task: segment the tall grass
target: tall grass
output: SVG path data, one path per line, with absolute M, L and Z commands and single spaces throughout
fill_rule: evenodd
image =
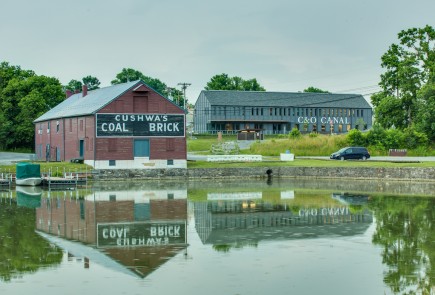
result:
M 196 138 L 190 139 L 192 138 L 188 138 L 187 143 L 187 151 L 190 152 L 195 152 L 210 151 L 213 144 L 215 144 L 219 143 L 218 136 L 216 135 L 207 135 L 203 136 L 196 136 Z M 236 135 L 224 135 L 226 136 L 222 136 L 222 142 L 230 141 L 234 141 L 238 139 L 237 138 Z
M 254 143 L 250 148 L 249 153 L 260 154 L 266 156 L 277 156 L 281 153 L 285 153 L 287 150 L 296 155 L 301 156 L 310 156 L 329 155 L 339 149 L 348 145 L 345 135 L 319 135 L 314 137 L 307 135 L 303 135 L 296 138 L 278 138 Z

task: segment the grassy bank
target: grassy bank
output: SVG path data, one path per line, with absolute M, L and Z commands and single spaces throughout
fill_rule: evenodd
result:
M 92 167 L 84 164 L 73 163 L 67 162 L 33 162 L 35 163 L 39 163 L 40 167 L 41 173 L 47 173 L 49 172 L 57 174 L 65 172 L 80 172 L 91 171 Z M 10 165 L 0 165 L 0 173 L 16 173 L 16 167 L 15 163 Z
M 291 138 L 282 135 L 270 136 L 265 136 L 265 140 L 253 143 L 248 150 L 241 150 L 240 153 L 247 154 L 256 154 L 264 156 L 278 156 L 288 150 L 297 156 L 327 156 L 345 146 L 350 146 L 345 135 L 322 135 L 320 134 L 314 137 L 309 135 L 303 135 L 297 138 Z M 187 144 L 188 152 L 194 152 L 206 154 L 210 153 L 212 145 L 219 143 L 217 135 L 209 136 L 197 136 L 196 139 L 188 139 Z M 435 150 L 433 146 L 428 148 L 420 148 L 407 151 L 408 156 L 435 156 Z M 387 156 L 389 151 L 373 146 L 369 146 L 368 149 L 372 156 Z M 231 141 L 236 141 L 236 135 L 222 136 L 222 142 Z

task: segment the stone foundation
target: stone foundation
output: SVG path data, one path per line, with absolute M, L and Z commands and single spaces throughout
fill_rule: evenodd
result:
M 251 168 L 216 168 L 170 169 L 118 169 L 114 170 L 104 169 L 93 171 L 93 179 L 98 180 L 142 179 L 214 179 L 227 178 L 231 179 L 264 178 L 301 178 L 299 177 L 314 179 L 350 179 L 405 180 L 428 181 L 435 181 L 435 168 L 415 168 L 411 167 L 397 168 L 379 168 L 357 167 L 353 168 L 331 167 L 253 167 Z

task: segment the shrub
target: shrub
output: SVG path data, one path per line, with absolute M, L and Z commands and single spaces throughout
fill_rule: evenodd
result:
M 423 133 L 416 131 L 413 127 L 409 127 L 404 130 L 403 139 L 403 143 L 405 148 L 410 149 L 416 149 L 416 148 L 421 146 L 425 147 L 428 145 L 429 141 L 427 135 Z
M 347 136 L 347 140 L 350 146 L 365 146 L 367 142 L 366 143 L 366 139 L 364 135 L 360 130 L 356 129 L 351 129 L 353 130 L 350 130 Z
M 386 131 L 380 124 L 374 124 L 372 129 L 369 131 L 368 132 L 366 136 L 368 146 L 369 145 L 383 147 L 383 141 L 385 137 Z
M 404 135 L 402 131 L 394 128 L 393 128 L 386 130 L 384 141 L 384 146 L 387 150 L 390 149 L 395 149 L 402 148 L 404 145 Z
M 301 137 L 301 133 L 297 128 L 293 128 L 289 134 L 289 137 L 292 138 L 297 138 Z

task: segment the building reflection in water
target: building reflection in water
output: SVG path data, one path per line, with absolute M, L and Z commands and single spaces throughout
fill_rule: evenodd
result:
M 269 200 L 265 199 L 262 192 L 230 193 L 208 193 L 206 202 L 196 202 L 194 211 L 195 217 L 195 226 L 201 240 L 204 244 L 223 245 L 232 245 L 238 247 L 245 245 L 255 245 L 261 240 L 314 238 L 323 237 L 346 236 L 361 234 L 365 232 L 373 221 L 373 215 L 364 205 L 368 200 L 368 196 L 355 196 L 343 194 L 333 194 L 326 203 L 317 198 L 310 202 L 308 198 L 300 198 L 307 200 L 302 203 L 297 201 L 294 191 L 281 191 L 279 199 Z
M 83 195 L 76 191 L 49 191 L 47 197 L 41 199 L 41 206 L 36 209 L 36 229 L 44 237 L 68 251 L 68 255 L 83 258 L 85 268 L 91 267 L 93 261 L 121 271 L 128 269 L 140 277 L 144 277 L 181 251 L 186 248 L 187 196 L 187 189 L 175 190 L 156 189 L 152 190 L 121 190 L 97 191 Z
M 124 273 L 133 273 L 140 277 L 145 277 L 164 263 L 187 248 L 187 226 L 188 212 L 187 189 L 165 189 L 157 188 L 152 190 L 136 189 L 117 189 L 99 190 L 82 194 L 78 191 L 46 191 L 47 196 L 40 199 L 40 207 L 36 209 L 36 228 L 39 234 L 67 251 L 70 259 L 76 258 L 83 262 L 85 268 L 92 267 L 93 262 L 103 265 Z M 349 236 L 364 233 L 373 221 L 372 213 L 367 208 L 368 197 L 342 194 L 322 194 L 315 197 L 297 194 L 292 190 L 274 191 L 272 198 L 267 191 L 221 193 L 207 191 L 205 201 L 192 201 L 196 232 L 203 244 L 212 244 L 216 250 L 220 250 L 247 245 L 256 245 L 261 241 L 283 239 L 302 239 L 322 237 Z

